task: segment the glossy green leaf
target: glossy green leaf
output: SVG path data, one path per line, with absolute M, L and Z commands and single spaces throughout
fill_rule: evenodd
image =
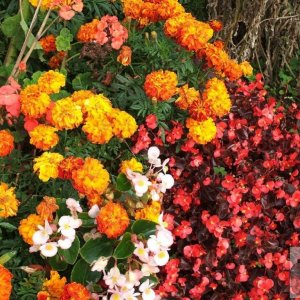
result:
M 91 267 L 85 260 L 81 259 L 74 265 L 74 266 L 71 273 L 71 282 L 76 282 L 80 283 L 84 285 L 88 284 L 90 282 L 94 282 L 98 281 L 101 277 L 101 273 L 99 272 L 93 272 L 91 271 Z
M 116 181 L 116 188 L 117 190 L 122 192 L 127 191 L 129 191 L 131 189 L 131 185 L 130 181 L 129 181 L 124 173 L 120 173 L 117 178 Z
M 141 235 L 147 238 L 151 235 L 154 235 L 156 231 L 156 226 L 157 224 L 151 221 L 145 220 L 136 220 L 132 225 L 132 232 L 136 234 Z
M 60 247 L 58 251 L 62 258 L 69 264 L 74 264 L 76 261 L 79 253 L 80 247 L 80 242 L 77 236 L 76 235 L 74 242 L 73 240 L 72 246 L 68 249 L 61 249 Z
M 123 237 L 121 241 L 116 248 L 114 252 L 113 256 L 118 259 L 124 259 L 130 256 L 131 256 L 135 249 L 135 247 L 131 240 L 131 233 L 127 232 L 126 232 Z

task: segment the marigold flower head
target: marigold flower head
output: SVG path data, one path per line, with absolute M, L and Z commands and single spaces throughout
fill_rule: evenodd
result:
M 83 42 L 85 43 L 94 41 L 95 40 L 95 36 L 97 32 L 97 27 L 100 22 L 100 20 L 96 19 L 92 20 L 92 21 L 81 26 L 77 34 L 77 37 L 78 41 Z
M 117 59 L 118 62 L 125 66 L 127 66 L 131 64 L 132 51 L 130 47 L 126 46 L 122 46 L 122 47 L 118 56 Z
M 180 35 L 180 31 L 182 27 L 184 27 L 188 20 L 194 19 L 194 17 L 189 13 L 183 13 L 176 16 L 177 17 L 167 19 L 164 26 L 164 31 L 166 35 L 172 38 L 176 38 Z
M 112 202 L 108 202 L 106 205 L 101 208 L 98 215 L 96 219 L 98 231 L 107 235 L 108 238 L 116 238 L 123 234 L 127 228 L 130 222 L 128 215 L 126 211 L 121 204 Z
M 159 201 L 154 201 L 150 204 L 147 204 L 143 209 L 137 210 L 135 214 L 135 218 L 136 220 L 140 219 L 153 221 L 154 222 L 158 222 L 161 210 L 161 205 Z
M 64 158 L 61 154 L 57 153 L 44 152 L 41 156 L 34 159 L 34 163 L 33 168 L 34 172 L 38 172 L 39 179 L 45 182 L 47 182 L 50 178 L 54 178 L 54 179 L 58 177 L 58 166 L 60 163 Z
M 46 93 L 49 94 L 57 93 L 60 91 L 61 87 L 64 87 L 66 83 L 66 76 L 58 72 L 51 70 L 47 72 L 43 74 L 42 74 L 38 80 L 38 85 L 41 91 Z
M 85 105 L 85 101 L 90 98 L 96 95 L 91 91 L 89 90 L 78 90 L 80 91 L 75 91 L 71 96 L 73 102 L 80 106 L 83 113 L 86 113 Z
M 221 117 L 229 113 L 229 112 L 231 108 L 231 101 L 224 82 L 223 81 L 216 78 L 211 78 L 206 84 L 206 88 L 203 94 L 203 101 L 210 107 L 213 116 Z
M 217 20 L 211 20 L 210 22 L 209 20 L 209 25 L 213 30 L 217 32 L 222 30 L 223 26 L 222 22 Z
M 59 299 L 62 295 L 64 291 L 64 287 L 65 287 L 67 281 L 65 277 L 63 277 L 61 278 L 58 272 L 53 270 L 50 273 L 50 279 L 43 282 L 43 290 L 44 290 L 48 292 L 51 298 Z
M 28 217 L 20 221 L 20 225 L 18 229 L 19 231 L 19 233 L 25 242 L 30 245 L 33 245 L 33 243 L 32 239 L 33 235 L 38 229 L 38 225 L 44 225 L 44 219 L 40 216 L 36 214 L 30 214 Z
M 14 192 L 14 188 L 9 188 L 7 184 L 2 182 L 0 184 L 0 218 L 7 218 L 12 216 L 16 216 L 18 209 L 18 207 L 20 202 L 17 200 Z
M 158 1 L 156 5 L 156 9 L 160 19 L 162 20 L 166 20 L 170 18 L 172 18 L 181 14 L 185 12 L 185 10 L 183 6 L 177 1 L 179 0 L 161 0 L 163 1 Z
M 83 115 L 80 106 L 73 102 L 71 97 L 68 97 L 57 101 L 51 111 L 51 115 L 53 124 L 56 128 L 60 130 L 69 129 L 73 129 L 77 127 L 82 123 L 83 119 Z
M 14 138 L 12 134 L 7 130 L 0 130 L 0 157 L 3 157 L 8 155 L 13 151 L 14 147 Z
M 213 120 L 214 119 L 209 118 L 205 121 L 199 122 L 191 118 L 188 118 L 186 122 L 186 126 L 189 130 L 189 132 L 188 136 L 193 139 L 196 143 L 201 144 L 206 144 L 215 138 L 217 131 L 216 126 Z
M 130 169 L 131 171 L 138 172 L 143 172 L 143 166 L 140 162 L 135 159 L 137 158 L 132 158 L 129 160 L 125 160 L 121 162 L 119 170 L 122 173 L 126 174 L 127 169 Z
M 37 205 L 36 210 L 37 214 L 41 216 L 44 220 L 48 220 L 49 222 L 53 220 L 53 215 L 59 208 L 59 207 L 56 202 L 56 199 L 53 197 L 44 196 L 42 201 Z
M 38 149 L 46 151 L 57 145 L 58 141 L 59 143 L 59 138 L 57 134 L 56 133 L 57 129 L 54 127 L 42 124 L 38 125 L 34 128 L 34 129 L 29 132 L 30 139 L 30 143 L 33 145 Z
M 89 117 L 95 117 L 97 118 L 99 114 L 105 113 L 107 114 L 111 114 L 112 110 L 113 110 L 112 105 L 109 99 L 102 94 L 99 94 L 92 97 L 90 97 L 84 101 L 85 110 L 83 111 L 86 111 Z
M 198 99 L 191 104 L 188 110 L 191 117 L 196 120 L 199 121 L 203 121 L 207 119 L 208 117 L 212 117 L 212 110 L 210 104 L 211 103 L 206 102 L 201 99 Z
M 56 43 L 56 37 L 52 34 L 50 34 L 40 39 L 39 42 L 44 51 L 44 52 L 48 53 L 57 51 L 56 50 L 56 46 L 55 41 Z
M 29 85 L 24 89 L 21 91 L 20 95 L 21 111 L 25 116 L 37 119 L 44 115 L 46 113 L 47 109 L 51 102 L 51 100 L 48 94 L 44 92 L 42 92 L 37 84 L 32 84 L 34 85 Z
M 85 195 L 92 195 L 96 194 L 101 195 L 105 192 L 109 184 L 109 174 L 107 170 L 103 166 L 99 160 L 89 157 L 84 160 L 84 165 L 76 170 L 74 170 L 72 174 L 73 184 L 76 190 Z
M 42 0 L 41 5 L 42 8 L 45 9 L 53 8 L 53 2 L 55 1 L 51 0 Z M 35 7 L 37 7 L 39 2 L 39 0 L 29 0 L 30 4 Z
M 200 100 L 200 93 L 194 88 L 189 88 L 189 87 L 186 83 L 185 85 L 181 87 L 178 89 L 179 95 L 179 96 L 175 103 L 179 108 L 185 110 L 189 108 L 193 102 Z
M 11 281 L 13 277 L 12 273 L 7 269 L 4 266 L 0 265 L 0 286 L 1 296 L 1 300 L 9 300 L 11 295 L 12 287 Z
M 72 173 L 73 171 L 78 169 L 84 165 L 84 161 L 82 158 L 71 156 L 68 157 L 63 159 L 60 163 L 58 167 L 58 177 L 62 179 L 71 179 L 72 177 Z
M 239 65 L 242 71 L 244 76 L 251 76 L 253 73 L 253 69 L 251 65 L 248 61 L 245 61 L 239 64 Z
M 108 143 L 113 136 L 113 131 L 112 124 L 108 118 L 105 113 L 101 112 L 103 113 L 98 112 L 97 116 L 91 116 L 87 117 L 86 121 L 83 127 L 82 126 L 82 130 L 86 133 L 88 140 L 95 144 L 104 144 Z
M 171 71 L 163 70 L 159 70 L 151 73 L 147 75 L 145 80 L 144 87 L 145 92 L 148 97 L 159 101 L 164 101 L 168 100 L 177 93 L 177 87 L 178 81 L 176 73 L 175 73 Z
M 81 284 L 80 283 L 72 282 L 73 283 L 65 284 L 63 292 L 60 298 L 60 300 L 90 300 L 91 298 L 90 292 Z
M 51 69 L 56 69 L 60 67 L 63 60 L 67 55 L 67 53 L 63 51 L 61 51 L 59 52 L 50 58 L 48 64 Z
M 136 131 L 138 127 L 136 122 L 134 118 L 131 115 L 124 111 L 120 111 L 116 109 L 114 110 L 113 127 L 112 126 L 114 135 L 121 139 L 123 139 L 130 138 Z

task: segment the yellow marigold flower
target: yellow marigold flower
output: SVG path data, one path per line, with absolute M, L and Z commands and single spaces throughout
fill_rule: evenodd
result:
M 229 112 L 231 108 L 231 101 L 224 82 L 223 81 L 216 78 L 211 78 L 206 84 L 206 88 L 204 93 L 203 94 L 203 101 L 209 105 L 212 112 L 213 116 L 221 117 L 229 113 Z
M 73 102 L 80 106 L 83 113 L 86 113 L 85 106 L 84 104 L 86 100 L 96 95 L 91 91 L 89 90 L 80 90 L 75 92 L 71 95 L 71 97 Z
M 130 138 L 136 131 L 138 127 L 136 122 L 134 118 L 131 115 L 124 111 L 120 111 L 116 109 L 115 108 L 115 112 L 113 120 L 113 132 L 116 137 L 123 139 Z
M 161 205 L 159 201 L 154 201 L 150 204 L 146 205 L 143 209 L 137 210 L 135 214 L 135 218 L 136 220 L 140 219 L 149 220 L 154 222 L 158 222 L 159 217 L 161 210 Z
M 30 245 L 33 245 L 33 243 L 32 239 L 33 235 L 38 229 L 38 225 L 44 226 L 44 221 L 45 221 L 41 216 L 34 214 L 30 214 L 27 218 L 20 221 L 20 225 L 18 229 L 19 231 L 19 233 L 25 242 Z
M 51 0 L 42 0 L 41 7 L 44 9 L 48 9 L 53 7 L 53 2 L 55 1 Z M 37 7 L 39 2 L 39 0 L 29 0 L 30 4 L 35 7 Z
M 80 106 L 73 102 L 71 97 L 68 97 L 57 101 L 52 109 L 51 114 L 53 124 L 56 128 L 60 130 L 69 129 L 73 129 L 77 127 L 82 123 L 83 119 L 83 115 Z
M 29 85 L 24 89 L 21 91 L 20 95 L 21 111 L 25 116 L 33 118 L 39 118 L 45 114 L 51 102 L 51 100 L 48 94 L 44 92 L 40 91 L 40 90 L 37 84 L 32 84 L 34 85 Z
M 63 293 L 66 282 L 67 282 L 66 277 L 63 277 L 61 278 L 58 272 L 52 270 L 50 273 L 50 279 L 43 282 L 43 290 L 47 291 L 50 294 L 51 298 L 59 299 Z
M 50 178 L 54 178 L 54 179 L 58 177 L 58 168 L 59 164 L 64 158 L 61 154 L 57 153 L 44 152 L 41 156 L 34 159 L 34 163 L 33 168 L 34 172 L 38 172 L 38 175 L 41 181 L 47 182 Z
M 66 77 L 62 74 L 58 72 L 51 70 L 41 75 L 38 81 L 38 85 L 41 91 L 46 93 L 49 94 L 57 93 L 60 91 L 61 87 L 64 87 L 66 83 Z
M 85 43 L 94 41 L 95 40 L 95 36 L 98 30 L 97 27 L 100 21 L 97 19 L 95 19 L 91 22 L 87 23 L 81 26 L 77 34 L 77 37 L 78 41 Z
M 54 127 L 49 126 L 47 125 L 41 124 L 37 126 L 33 129 L 34 130 L 29 131 L 30 141 L 30 143 L 40 150 L 44 150 L 44 151 L 48 150 L 53 147 L 59 142 L 59 138 L 57 134 L 55 132 L 58 130 Z
M 16 198 L 14 191 L 14 188 L 8 188 L 8 184 L 1 182 L 0 187 L 0 218 L 7 218 L 12 216 L 16 216 L 18 209 L 19 203 L 20 203 Z
M 112 124 L 107 117 L 102 111 L 102 113 L 98 112 L 97 116 L 88 116 L 84 125 L 82 129 L 86 134 L 89 141 L 96 144 L 103 144 L 108 143 L 113 136 L 113 131 Z
M 244 76 L 251 76 L 253 73 L 253 69 L 249 62 L 247 61 L 245 61 L 239 64 L 239 65 L 242 71 Z
M 108 171 L 104 167 L 99 160 L 89 157 L 85 159 L 84 165 L 77 169 L 73 171 L 72 175 L 73 183 L 74 187 L 81 193 L 85 195 L 92 195 L 96 194 L 101 195 L 105 192 L 108 186 L 110 180 Z
M 7 130 L 0 130 L 0 157 L 3 157 L 8 155 L 13 151 L 14 147 L 14 138 L 12 134 Z
M 53 197 L 44 196 L 42 201 L 37 205 L 36 210 L 37 214 L 41 216 L 44 220 L 48 220 L 49 222 L 53 220 L 53 213 L 55 213 L 59 208 L 59 207 L 56 202 L 56 199 Z
M 148 97 L 159 101 L 164 101 L 168 100 L 177 93 L 177 86 L 178 82 L 176 73 L 170 71 L 158 70 L 160 71 L 155 71 L 147 75 L 145 80 L 144 87 L 145 92 Z
M 97 118 L 99 113 L 102 114 L 102 113 L 111 114 L 112 110 L 113 110 L 112 105 L 109 99 L 102 94 L 98 94 L 85 100 L 84 102 L 85 110 L 88 114 L 89 117 L 95 117 Z
M 188 118 L 186 123 L 186 127 L 189 128 L 189 132 L 188 136 L 193 139 L 196 143 L 201 144 L 206 144 L 214 139 L 216 135 L 217 131 L 216 126 L 213 120 L 214 119 L 208 118 L 207 120 L 200 122 L 190 118 Z
M 12 273 L 4 267 L 5 266 L 0 265 L 0 282 L 1 300 L 9 300 L 11 295 L 12 287 L 11 281 L 13 277 Z
M 96 219 L 98 231 L 107 235 L 108 238 L 116 238 L 123 234 L 129 225 L 130 221 L 127 212 L 122 205 L 118 203 L 108 202 L 105 206 L 101 208 L 98 215 Z
M 143 165 L 138 161 L 134 158 L 129 159 L 131 160 L 125 160 L 121 162 L 119 171 L 122 173 L 126 174 L 126 170 L 129 169 L 135 172 L 143 172 Z
M 175 103 L 179 108 L 184 110 L 188 109 L 193 102 L 196 101 L 200 100 L 200 92 L 193 88 L 189 88 L 188 84 L 185 84 L 185 85 L 179 88 L 179 96 Z

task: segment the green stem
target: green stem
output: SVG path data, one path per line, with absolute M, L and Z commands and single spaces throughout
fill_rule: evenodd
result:
M 78 53 L 74 55 L 69 58 L 65 61 L 65 64 L 69 62 L 71 60 L 75 58 L 80 56 L 81 53 Z

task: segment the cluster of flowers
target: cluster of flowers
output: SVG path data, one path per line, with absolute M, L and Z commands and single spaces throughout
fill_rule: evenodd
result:
M 73 18 L 75 16 L 76 12 L 82 12 L 83 8 L 83 4 L 82 0 L 42 0 L 40 5 L 42 9 L 58 10 L 58 13 L 61 18 L 65 20 L 69 20 Z M 39 0 L 29 0 L 30 4 L 36 7 L 39 5 Z
M 116 50 L 119 50 L 123 44 L 128 38 L 128 32 L 126 28 L 119 22 L 117 16 L 112 16 L 106 15 L 99 20 L 97 19 L 92 20 L 92 21 L 81 26 L 77 34 L 77 38 L 79 42 L 86 43 L 91 43 L 89 42 L 97 43 L 102 46 L 105 44 L 107 44 Z
M 51 70 L 45 73 L 38 79 L 38 83 L 29 85 L 20 92 L 21 111 L 25 117 L 25 127 L 28 131 L 30 136 L 30 143 L 37 148 L 45 151 L 50 149 L 57 145 L 59 138 L 56 132 L 59 130 L 70 130 L 78 127 L 83 123 L 82 130 L 86 133 L 87 137 L 92 143 L 103 144 L 108 142 L 114 136 L 123 139 L 131 137 L 137 128 L 136 122 L 134 118 L 126 112 L 113 108 L 111 102 L 102 94 L 96 95 L 92 92 L 83 90 L 75 92 L 70 96 L 59 100 L 55 102 L 51 101 L 50 95 L 54 93 L 58 93 L 65 84 L 65 76 L 60 73 Z
M 171 259 L 164 269 L 165 274 L 161 279 L 161 286 L 157 289 L 162 298 L 187 299 L 199 299 L 203 297 L 226 297 L 232 299 L 288 299 L 288 288 L 290 284 L 290 270 L 293 264 L 289 259 L 289 246 L 299 246 L 299 194 L 299 128 L 300 113 L 296 103 L 287 108 L 277 105 L 275 99 L 267 97 L 260 74 L 255 81 L 251 83 L 240 81 L 236 84 L 228 86 L 234 105 L 228 119 L 217 121 L 217 136 L 209 145 L 199 146 L 190 138 L 185 139 L 182 125 L 174 122 L 173 127 L 166 132 L 166 142 L 168 146 L 164 148 L 164 155 L 170 156 L 169 171 L 176 181 L 176 187 L 164 197 L 164 206 L 165 216 L 176 242 L 172 249 L 180 259 Z M 154 144 L 162 145 L 160 130 L 155 130 L 155 119 L 150 115 L 138 131 L 137 142 L 134 149 L 138 152 Z

